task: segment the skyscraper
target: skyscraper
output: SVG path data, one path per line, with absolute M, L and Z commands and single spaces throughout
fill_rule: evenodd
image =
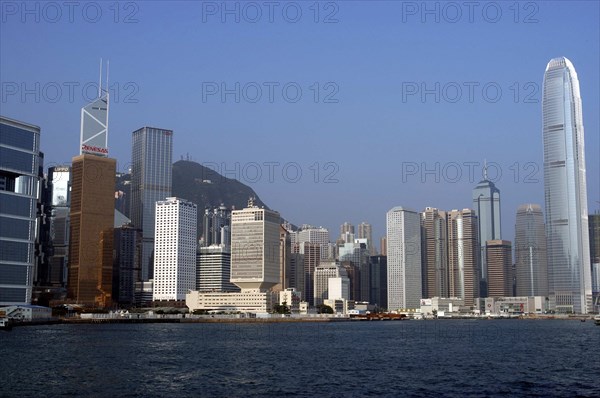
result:
M 353 282 L 357 282 L 358 286 L 351 286 L 359 294 L 353 294 L 353 300 L 370 302 L 370 273 L 369 269 L 370 265 L 370 257 L 367 245 L 366 243 L 361 243 L 361 241 L 366 242 L 366 239 L 357 239 L 352 243 L 345 243 L 339 250 L 339 261 L 343 263 L 350 262 L 355 267 L 358 274 Z
M 339 241 L 345 243 L 349 243 L 354 241 L 355 237 L 355 230 L 354 226 L 350 223 L 348 222 L 344 222 L 340 227 L 340 236 Z
M 231 248 L 231 281 L 243 290 L 267 291 L 280 282 L 280 216 L 277 212 L 257 207 L 251 198 L 246 209 L 232 211 L 231 218 L 231 231 L 232 235 Z
M 340 235 L 342 236 L 347 233 L 353 234 L 355 233 L 355 229 L 353 225 L 349 222 L 344 222 L 340 227 Z
M 64 299 L 66 295 L 66 284 L 69 243 L 69 222 L 70 190 L 70 166 L 55 166 L 49 167 L 46 177 L 39 180 L 42 182 L 40 191 L 41 197 L 41 205 L 37 211 L 41 217 L 38 223 L 40 232 L 40 246 L 38 250 L 37 277 L 34 283 L 34 296 L 32 301 L 42 305 L 48 305 L 50 299 Z
M 480 297 L 479 286 L 479 259 L 480 245 L 478 239 L 478 221 L 474 211 L 470 209 L 465 209 L 461 210 L 454 210 L 447 212 L 448 254 L 448 296 L 462 298 L 466 306 L 474 306 L 474 302 L 475 298 Z
M 563 313 L 589 313 L 592 303 L 591 272 L 589 251 L 588 210 L 587 203 L 586 170 L 584 147 L 584 133 L 581 101 L 578 77 L 573 65 L 566 57 L 551 59 L 547 66 L 544 77 L 542 103 L 544 158 L 544 180 L 548 260 L 549 300 L 550 308 Z
M 31 303 L 35 256 L 35 246 L 36 205 L 38 198 L 38 177 L 40 157 L 40 127 L 0 116 L 0 214 L 0 283 L 0 305 Z
M 72 167 L 72 185 L 70 215 L 70 242 L 68 274 L 68 295 L 78 303 L 93 306 L 102 306 L 109 305 L 112 292 L 112 270 L 113 266 L 112 253 L 113 228 L 114 224 L 114 196 L 116 160 L 91 154 L 84 154 L 73 158 Z
M 548 296 L 548 278 L 547 261 L 546 238 L 544 220 L 541 206 L 537 204 L 524 204 L 518 207 L 516 218 L 515 229 L 515 241 L 514 246 L 516 273 L 516 296 Z
M 512 260 L 512 249 L 510 241 L 502 240 L 491 240 L 486 242 L 486 257 L 488 260 L 488 297 L 509 297 L 513 295 Z
M 395 207 L 388 211 L 386 224 L 387 240 L 388 310 L 420 308 L 420 300 L 422 295 L 421 274 L 421 245 L 420 216 L 417 212 L 400 207 Z
M 197 219 L 197 208 L 196 204 L 174 197 L 170 197 L 156 203 L 156 212 L 154 262 L 155 273 L 154 277 L 153 300 L 185 300 L 188 290 L 194 290 L 196 286 Z
M 296 278 L 298 285 L 301 280 L 304 281 L 304 285 L 296 286 L 296 289 L 302 291 L 302 295 L 312 306 L 314 297 L 313 293 L 314 291 L 314 271 L 321 261 L 321 249 L 323 246 L 317 243 L 303 242 L 292 244 L 292 254 L 300 254 L 302 257 L 296 257 L 297 261 L 302 258 L 303 263 L 302 268 L 304 276 Z M 297 268 L 296 275 L 299 273 Z M 300 265 L 298 262 L 296 265 Z
M 590 249 L 590 253 L 592 272 L 592 287 L 594 308 L 594 312 L 598 312 L 600 309 L 600 213 L 599 213 L 589 215 L 589 229 Z
M 99 98 L 81 109 L 80 155 L 72 159 L 69 254 L 68 265 L 68 296 L 80 304 L 103 307 L 110 305 L 112 300 L 113 238 L 115 192 L 116 159 L 108 158 L 108 128 L 109 94 L 106 90 L 100 89 Z
M 349 294 L 348 290 L 349 282 L 345 269 L 334 262 L 323 262 L 315 269 L 314 276 L 314 306 L 322 305 L 324 301 L 331 298 L 336 299 L 342 298 L 349 299 Z M 343 280 L 342 285 L 345 286 L 345 293 L 341 295 L 346 297 L 330 297 L 329 287 L 330 285 L 329 280 L 333 278 L 340 278 Z M 339 296 L 339 294 L 334 294 L 334 296 Z
M 358 225 L 358 232 L 357 239 L 367 239 L 367 247 L 371 256 L 377 255 L 372 236 L 372 227 L 370 223 L 363 222 Z
M 484 178 L 473 190 L 472 195 L 474 212 L 478 220 L 478 240 L 480 244 L 479 259 L 479 270 L 480 286 L 479 290 L 482 298 L 487 296 L 487 272 L 486 249 L 486 241 L 501 239 L 501 221 L 500 198 L 500 192 L 493 182 L 488 179 L 487 170 L 487 164 L 484 168 Z
M 141 273 L 141 278 L 145 281 L 152 278 L 153 274 L 152 263 L 152 254 L 154 246 L 155 220 L 155 203 L 171 196 L 172 184 L 172 145 L 173 131 L 149 127 L 144 127 L 132 133 L 131 204 L 130 209 L 132 222 L 135 227 L 142 230 L 143 238 Z
M 421 237 L 422 241 L 421 248 L 422 252 L 423 298 L 440 297 L 448 297 L 448 248 L 446 212 L 434 208 L 428 207 L 421 214 Z
M 196 256 L 196 290 L 203 292 L 238 292 L 239 288 L 230 282 L 231 276 L 231 254 L 229 246 L 221 245 L 210 245 L 212 246 L 199 247 Z
M 323 227 L 316 227 L 309 225 L 302 225 L 301 231 L 298 231 L 297 238 L 296 242 L 300 243 L 307 242 L 320 245 L 320 260 L 327 260 L 329 256 L 329 250 L 328 246 L 330 241 L 329 231 Z
M 382 255 L 378 255 L 376 256 L 371 256 L 370 261 L 370 278 L 371 291 L 370 296 L 371 300 L 371 304 L 375 304 L 379 308 L 387 309 L 387 257 Z
M 203 217 L 203 246 L 218 245 L 223 244 L 229 247 L 230 243 L 230 211 L 222 204 L 217 208 L 212 209 L 206 208 Z
M 113 287 L 112 291 L 113 301 L 122 304 L 129 305 L 134 302 L 135 288 L 135 282 L 139 280 L 142 239 L 141 230 L 135 228 L 130 224 L 125 224 L 114 229 L 114 248 L 113 271 Z

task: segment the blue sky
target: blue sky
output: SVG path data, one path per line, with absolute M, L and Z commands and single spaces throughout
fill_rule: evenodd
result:
M 64 2 L 0 2 L 0 70 L 2 115 L 42 126 L 41 144 L 48 164 L 67 163 L 78 151 L 80 109 L 94 93 L 100 57 L 110 60 L 111 109 L 109 147 L 121 170 L 127 169 L 131 154 L 131 132 L 144 125 L 174 129 L 174 159 L 185 157 L 211 165 L 253 187 L 263 200 L 293 223 L 328 226 L 335 237 L 343 221 L 373 223 L 375 239 L 385 233 L 385 212 L 397 204 L 419 210 L 427 206 L 449 209 L 471 207 L 471 191 L 480 178 L 484 158 L 490 163 L 490 173 L 502 193 L 502 237 L 513 240 L 516 207 L 523 202 L 543 203 L 543 176 L 541 122 L 541 86 L 546 63 L 552 58 L 565 55 L 574 63 L 580 79 L 584 115 L 589 210 L 593 212 L 600 207 L 599 159 L 600 11 L 597 1 L 503 2 L 474 2 L 471 11 L 464 2 L 339 1 L 335 2 L 227 2 L 224 10 L 223 2 L 80 2 L 71 9 Z

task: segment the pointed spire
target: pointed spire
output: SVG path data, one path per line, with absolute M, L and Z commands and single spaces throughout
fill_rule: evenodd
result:
M 488 160 L 484 159 L 484 163 L 483 174 L 484 180 L 486 181 L 488 180 L 487 165 L 487 161 Z

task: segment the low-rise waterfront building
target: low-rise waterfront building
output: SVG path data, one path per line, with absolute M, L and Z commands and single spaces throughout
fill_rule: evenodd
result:
M 518 297 L 493 297 L 481 298 L 476 301 L 479 303 L 479 309 L 481 314 L 541 314 L 548 310 L 548 301 L 546 297 L 542 296 L 522 296 Z
M 426 316 L 431 315 L 436 315 L 439 317 L 448 316 L 452 314 L 456 314 L 467 309 L 464 304 L 464 299 L 455 297 L 448 298 L 440 297 L 432 297 L 434 298 L 421 299 L 421 313 Z
M 234 293 L 189 291 L 186 295 L 186 305 L 192 313 L 194 310 L 218 311 L 235 312 L 266 313 L 272 311 L 273 306 L 277 301 L 277 293 L 270 291 L 262 291 L 259 289 L 244 289 L 240 292 Z

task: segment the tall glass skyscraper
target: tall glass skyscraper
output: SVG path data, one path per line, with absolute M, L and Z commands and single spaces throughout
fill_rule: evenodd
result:
M 586 174 L 584 150 L 584 135 L 581 100 L 578 77 L 573 65 L 566 57 L 551 59 L 547 66 L 544 77 L 542 106 L 544 161 L 544 182 L 545 196 L 550 308 L 560 312 L 588 313 L 591 309 L 592 301 L 591 276 L 588 225 Z
M 543 212 L 540 205 L 536 204 L 523 204 L 518 207 L 515 226 L 515 240 L 514 245 L 516 272 L 516 296 L 548 296 L 548 278 L 546 237 Z
M 31 302 L 34 270 L 35 254 L 37 204 L 39 192 L 38 187 L 39 183 L 38 176 L 40 160 L 40 131 L 39 127 L 0 116 L 0 305 L 23 304 Z
M 132 224 L 137 228 L 142 230 L 143 238 L 141 273 L 142 280 L 147 281 L 153 277 L 153 257 L 155 226 L 155 205 L 156 201 L 162 201 L 171 196 L 172 184 L 172 145 L 173 131 L 148 127 L 144 127 L 132 133 L 132 166 L 131 189 L 131 216 Z
M 479 272 L 480 278 L 480 291 L 481 297 L 487 297 L 487 283 L 488 278 L 486 254 L 486 241 L 491 240 L 497 240 L 501 239 L 501 222 L 500 199 L 500 192 L 493 182 L 488 179 L 487 174 L 487 165 L 484 169 L 484 178 L 472 191 L 473 207 L 479 223 L 478 227 L 479 235 L 480 252 L 479 254 L 480 258 L 479 262 L 480 268 Z

